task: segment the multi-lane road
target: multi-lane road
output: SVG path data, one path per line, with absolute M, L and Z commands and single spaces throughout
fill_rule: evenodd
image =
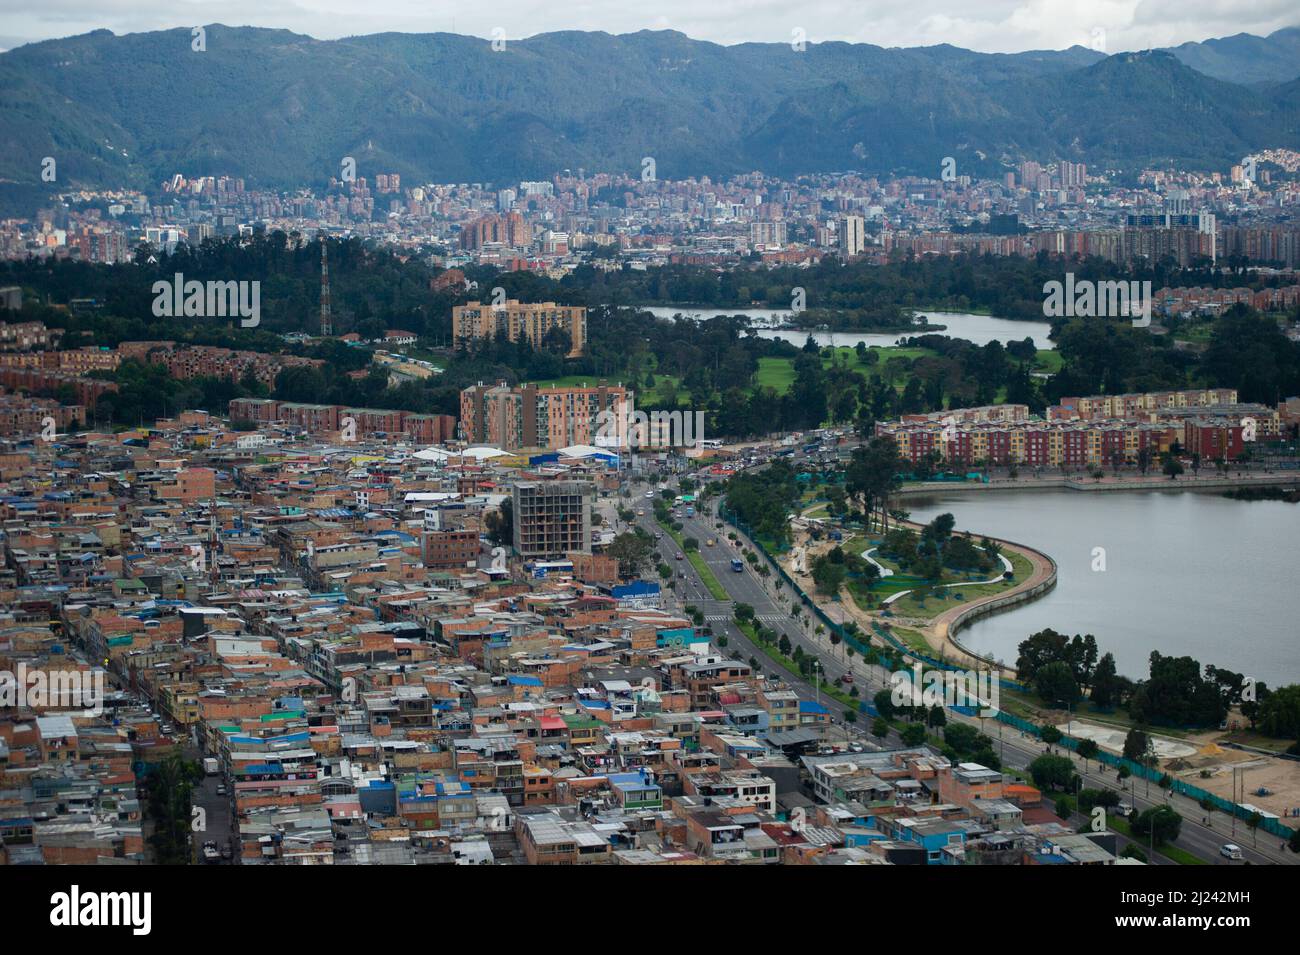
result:
M 750 604 L 757 620 L 818 659 L 828 682 L 836 682 L 849 672 L 864 701 L 889 684 L 887 672 L 877 666 L 868 666 L 860 657 L 848 658 L 842 647 L 833 647 L 827 635 L 817 635 L 805 611 L 797 623 L 792 613 L 792 595 L 777 588 L 775 574 L 763 579 L 747 562 L 739 574 L 731 569 L 731 560 L 744 554 L 726 536 L 733 532 L 745 542 L 739 530 L 715 517 L 715 501 L 702 502 L 693 517 L 681 516 L 682 536 L 700 541 L 700 554 L 731 599 L 721 602 L 712 596 L 688 559 L 676 560 L 677 544 L 656 522 L 650 500 L 642 498 L 633 505 L 646 511 L 636 522 L 650 534 L 663 534 L 657 548 L 667 564 L 683 576 L 676 578 L 676 594 L 681 603 L 698 607 L 715 634 L 726 635 L 732 656 L 757 659 L 767 675 L 784 681 L 804 700 L 821 699 L 841 728 L 829 735 L 840 735 L 873 749 L 879 745 L 863 722 L 845 724 L 838 701 L 825 698 L 814 686 L 773 663 L 733 622 L 734 603 Z M 1277 837 L 1261 833 L 1257 850 L 1244 823 L 1237 821 L 1235 837 L 1231 833 L 1232 821 L 1223 814 L 1212 814 L 1210 826 L 1202 823 L 1204 814 L 1196 804 L 1183 797 L 1174 797 L 1173 803 L 1185 819 L 1176 846 L 1211 864 L 1232 864 L 1220 854 L 1220 847 L 1230 841 L 1241 847 L 1245 861 L 1255 864 L 1297 864 L 1297 855 L 1280 847 Z M 1159 787 L 1130 779 L 1121 786 L 1116 774 L 1093 761 L 1087 765 L 1067 750 L 1059 751 L 1074 760 L 1083 788 L 1104 788 L 1120 791 L 1123 799 L 1139 811 L 1169 801 Z M 992 735 L 1004 767 L 1023 771 L 1046 750 L 1043 743 L 998 722 L 968 717 L 950 710 L 947 718 L 976 725 Z M 882 742 L 885 747 L 902 745 L 895 731 Z M 1168 864 L 1166 856 L 1147 853 L 1152 864 Z M 706 545 L 709 538 L 717 539 L 713 546 Z

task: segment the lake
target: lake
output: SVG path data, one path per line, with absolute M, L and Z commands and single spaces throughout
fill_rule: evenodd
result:
M 966 340 L 981 346 L 993 340 L 1004 342 L 1031 337 L 1039 349 L 1053 349 L 1054 345 L 1049 339 L 1050 326 L 1048 322 L 1030 321 L 1016 321 L 969 313 L 927 311 L 918 313 L 930 323 L 948 326 L 946 331 L 935 333 Z M 644 310 L 661 317 L 673 317 L 676 313 L 699 321 L 722 315 L 747 315 L 758 325 L 779 324 L 793 316 L 789 309 L 703 309 L 669 306 L 645 306 Z M 870 346 L 890 346 L 909 333 L 891 332 L 822 332 L 813 332 L 814 339 L 819 345 L 855 346 L 860 340 Z M 762 328 L 757 332 L 762 337 L 783 339 L 801 346 L 806 340 L 808 331 Z
M 1300 505 L 1273 501 L 1243 502 L 1203 492 L 1076 492 L 1048 490 L 907 498 L 903 505 L 915 520 L 926 522 L 945 511 L 954 514 L 958 529 L 997 536 L 1037 548 L 1057 560 L 1059 581 L 1052 591 L 1034 602 L 980 620 L 958 633 L 961 644 L 1014 665 L 1020 640 L 1047 627 L 1066 634 L 1093 633 L 1100 653 L 1113 652 L 1122 675 L 1146 678 L 1150 651 L 1197 659 L 1277 686 L 1300 681 L 1300 593 L 1294 564 L 1300 523 Z M 1104 548 L 1105 570 L 1093 570 L 1094 548 Z

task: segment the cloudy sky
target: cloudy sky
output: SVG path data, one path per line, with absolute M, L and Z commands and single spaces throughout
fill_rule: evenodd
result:
M 1300 6 L 1293 0 L 806 0 L 570 0 L 562 5 L 531 0 L 475 0 L 469 3 L 438 0 L 257 0 L 74 0 L 0 0 L 0 50 L 35 40 L 69 36 L 105 27 L 118 34 L 212 23 L 282 28 L 324 39 L 382 32 L 452 32 L 490 37 L 496 27 L 509 39 L 560 30 L 598 30 L 621 34 L 644 29 L 674 29 L 695 38 L 726 44 L 749 41 L 788 42 L 797 29 L 810 41 L 835 40 L 891 46 L 914 46 L 946 43 L 990 53 L 1104 44 L 1106 52 L 1152 48 L 1245 32 L 1263 36 L 1282 27 L 1300 25 Z

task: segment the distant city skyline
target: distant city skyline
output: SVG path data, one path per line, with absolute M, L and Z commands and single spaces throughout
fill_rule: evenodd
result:
M 796 5 L 770 0 L 725 0 L 709 5 L 667 0 L 648 5 L 582 0 L 560 11 L 517 0 L 463 6 L 414 0 L 376 0 L 358 18 L 332 0 L 251 2 L 238 0 L 196 3 L 108 0 L 92 8 L 62 0 L 37 5 L 0 0 L 0 51 L 26 43 L 108 29 L 119 35 L 212 23 L 284 29 L 322 39 L 385 32 L 429 33 L 440 32 L 512 39 L 565 30 L 630 33 L 642 30 L 676 30 L 696 39 L 728 45 L 747 42 L 840 41 L 901 48 L 947 43 L 982 52 L 1005 53 L 1088 45 L 1110 53 L 1176 45 L 1245 33 L 1263 36 L 1285 27 L 1300 25 L 1300 13 L 1290 0 L 1271 0 L 1226 4 L 1212 0 L 1108 0 L 1087 6 L 1064 0 L 991 0 L 975 7 L 961 0 L 922 0 L 907 4 L 875 1 L 816 0 Z

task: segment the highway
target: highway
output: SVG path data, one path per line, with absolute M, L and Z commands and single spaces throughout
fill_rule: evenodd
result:
M 765 672 L 784 681 L 803 699 L 817 699 L 816 688 L 773 662 L 734 624 L 732 602 L 752 605 L 757 619 L 821 661 L 829 683 L 850 671 L 864 701 L 889 684 L 885 669 L 865 664 L 859 656 L 849 660 L 842 647 L 833 647 L 827 634 L 817 636 L 806 612 L 797 624 L 792 617 L 788 588 L 776 588 L 777 575 L 761 578 L 748 563 L 740 574 L 731 570 L 731 558 L 744 556 L 741 547 L 733 545 L 726 535 L 733 532 L 745 543 L 745 535 L 729 524 L 717 528 L 716 499 L 711 499 L 691 517 L 682 516 L 682 537 L 699 540 L 701 555 L 732 600 L 720 602 L 712 597 L 688 559 L 676 560 L 677 545 L 656 523 L 650 501 L 641 496 L 633 506 L 646 511 L 636 522 L 651 534 L 664 533 L 657 547 L 667 564 L 686 576 L 675 579 L 680 603 L 698 606 L 715 635 L 726 634 L 729 654 L 739 659 L 756 658 Z M 1188 799 L 1175 796 L 1174 805 L 1184 817 L 1180 835 L 1172 844 L 1211 864 L 1297 864 L 1297 854 L 1279 848 L 1279 837 L 1260 832 L 1258 850 L 1253 846 L 1250 832 L 1240 819 L 1236 824 L 1236 836 L 1231 835 L 1232 820 L 1220 812 L 1211 816 L 1211 826 L 1202 825 L 1203 811 Z M 1085 774 L 1083 760 L 1061 748 L 1057 753 L 1071 757 L 1081 778 L 1081 788 L 1102 788 L 1121 791 L 1123 799 L 1139 811 L 1168 801 L 1157 786 L 1130 778 L 1121 789 L 1115 773 L 1090 760 Z M 1023 770 L 1047 749 L 1042 743 L 994 719 L 989 727 L 1005 768 Z M 841 705 L 833 699 L 822 699 L 846 738 L 862 743 L 868 750 L 902 746 L 896 730 L 881 742 L 866 734 L 870 727 L 861 716 L 856 724 L 844 725 Z M 1244 862 L 1232 862 L 1220 854 L 1220 847 L 1229 841 L 1241 847 Z M 984 728 L 988 721 L 947 710 L 947 718 Z M 1151 864 L 1172 864 L 1166 857 L 1146 852 Z M 711 536 L 717 540 L 711 548 L 705 543 Z M 1075 825 L 1084 820 L 1076 814 Z

